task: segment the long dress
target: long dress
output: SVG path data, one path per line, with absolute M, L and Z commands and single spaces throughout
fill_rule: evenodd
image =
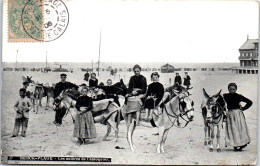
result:
M 250 143 L 250 138 L 248 129 L 243 111 L 247 109 L 252 105 L 252 101 L 243 96 L 239 94 L 235 93 L 233 94 L 229 93 L 223 95 L 225 100 L 227 104 L 227 110 L 228 108 L 226 123 L 225 140 L 226 146 L 231 146 L 236 147 L 245 145 Z M 246 104 L 244 107 L 240 108 L 240 102 L 245 102 Z
M 73 136 L 79 138 L 88 138 L 86 139 L 96 138 L 96 128 L 94 122 L 94 120 L 92 114 L 90 110 L 92 109 L 93 105 L 92 98 L 87 96 L 80 96 L 77 101 L 76 103 L 76 107 L 78 111 L 80 111 L 80 107 L 87 107 L 87 112 L 84 113 L 80 115 L 81 114 L 77 114 L 75 120 L 74 128 L 74 132 Z
M 154 103 L 154 99 L 150 98 L 145 101 L 145 108 L 152 109 L 159 104 L 163 97 L 164 92 L 164 88 L 162 84 L 158 82 L 154 82 L 152 83 L 148 86 L 147 95 L 146 93 L 147 98 L 149 96 L 155 96 L 156 99 Z

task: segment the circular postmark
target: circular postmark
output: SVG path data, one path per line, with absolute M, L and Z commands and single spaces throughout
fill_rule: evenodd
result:
M 24 7 L 22 14 L 22 21 L 23 27 L 26 33 L 32 38 L 36 40 L 48 42 L 51 41 L 58 39 L 66 30 L 69 22 L 69 14 L 68 10 L 66 6 L 62 0 L 28 0 L 28 1 Z

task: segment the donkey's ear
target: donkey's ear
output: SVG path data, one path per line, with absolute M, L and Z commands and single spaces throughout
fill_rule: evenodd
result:
M 203 93 L 204 97 L 208 99 L 209 97 L 209 96 L 203 87 Z
M 27 80 L 27 78 L 23 76 L 22 77 L 23 82 L 26 82 Z
M 123 79 L 120 79 L 120 83 L 124 85 Z
M 216 97 L 220 96 L 220 94 L 222 90 L 222 88 L 218 93 L 213 96 Z

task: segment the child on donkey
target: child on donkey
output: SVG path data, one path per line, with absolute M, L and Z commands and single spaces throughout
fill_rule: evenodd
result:
M 146 95 L 146 100 L 144 106 L 146 114 L 145 117 L 146 120 L 151 120 L 152 118 L 153 113 L 156 108 L 162 99 L 164 94 L 164 88 L 162 84 L 160 83 L 159 82 L 159 77 L 160 77 L 158 73 L 156 72 L 155 72 L 151 74 L 151 78 L 153 82 L 148 86 L 148 89 Z
M 14 110 L 16 111 L 16 114 L 14 128 L 12 137 L 14 137 L 18 136 L 19 131 L 21 126 L 22 126 L 22 130 L 21 134 L 24 138 L 26 136 L 26 132 L 28 124 L 29 118 L 29 112 L 32 108 L 31 100 L 26 97 L 26 90 L 25 88 L 21 88 L 19 91 L 20 97 L 16 102 L 14 106 Z
M 128 90 L 126 97 L 126 101 L 128 101 L 128 98 L 134 96 L 138 96 L 140 99 L 143 105 L 145 99 L 144 99 L 147 88 L 147 83 L 146 78 L 142 75 L 140 74 L 141 70 L 141 67 L 138 65 L 136 65 L 133 67 L 134 75 L 133 77 L 132 75 L 129 81 L 129 86 L 127 92 Z M 137 112 L 136 110 L 136 124 L 139 125 L 140 115 L 140 111 L 142 110 L 138 110 Z M 131 115 L 128 111 L 128 115 L 131 116 Z M 128 119 L 130 120 L 131 118 L 129 117 Z M 130 124 L 129 120 L 128 123 L 129 124 Z
M 77 137 L 78 139 L 78 145 L 82 145 L 84 143 L 86 139 L 96 138 L 96 130 L 93 117 L 91 111 L 91 110 L 93 106 L 93 102 L 91 97 L 87 96 L 88 92 L 88 90 L 87 88 L 83 88 L 82 91 L 82 96 L 79 97 L 76 102 L 77 115 L 76 115 L 74 127 L 74 137 Z

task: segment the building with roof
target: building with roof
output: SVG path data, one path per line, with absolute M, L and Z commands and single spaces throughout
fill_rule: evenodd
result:
M 240 67 L 238 68 L 233 68 L 232 71 L 239 74 L 258 74 L 258 49 L 259 51 L 258 42 L 259 44 L 258 39 L 247 39 L 247 40 L 239 49 L 240 55 L 238 58 L 240 62 Z
M 173 73 L 174 71 L 174 66 L 171 65 L 167 63 L 168 64 L 163 65 L 161 68 L 161 72 L 164 73 Z

